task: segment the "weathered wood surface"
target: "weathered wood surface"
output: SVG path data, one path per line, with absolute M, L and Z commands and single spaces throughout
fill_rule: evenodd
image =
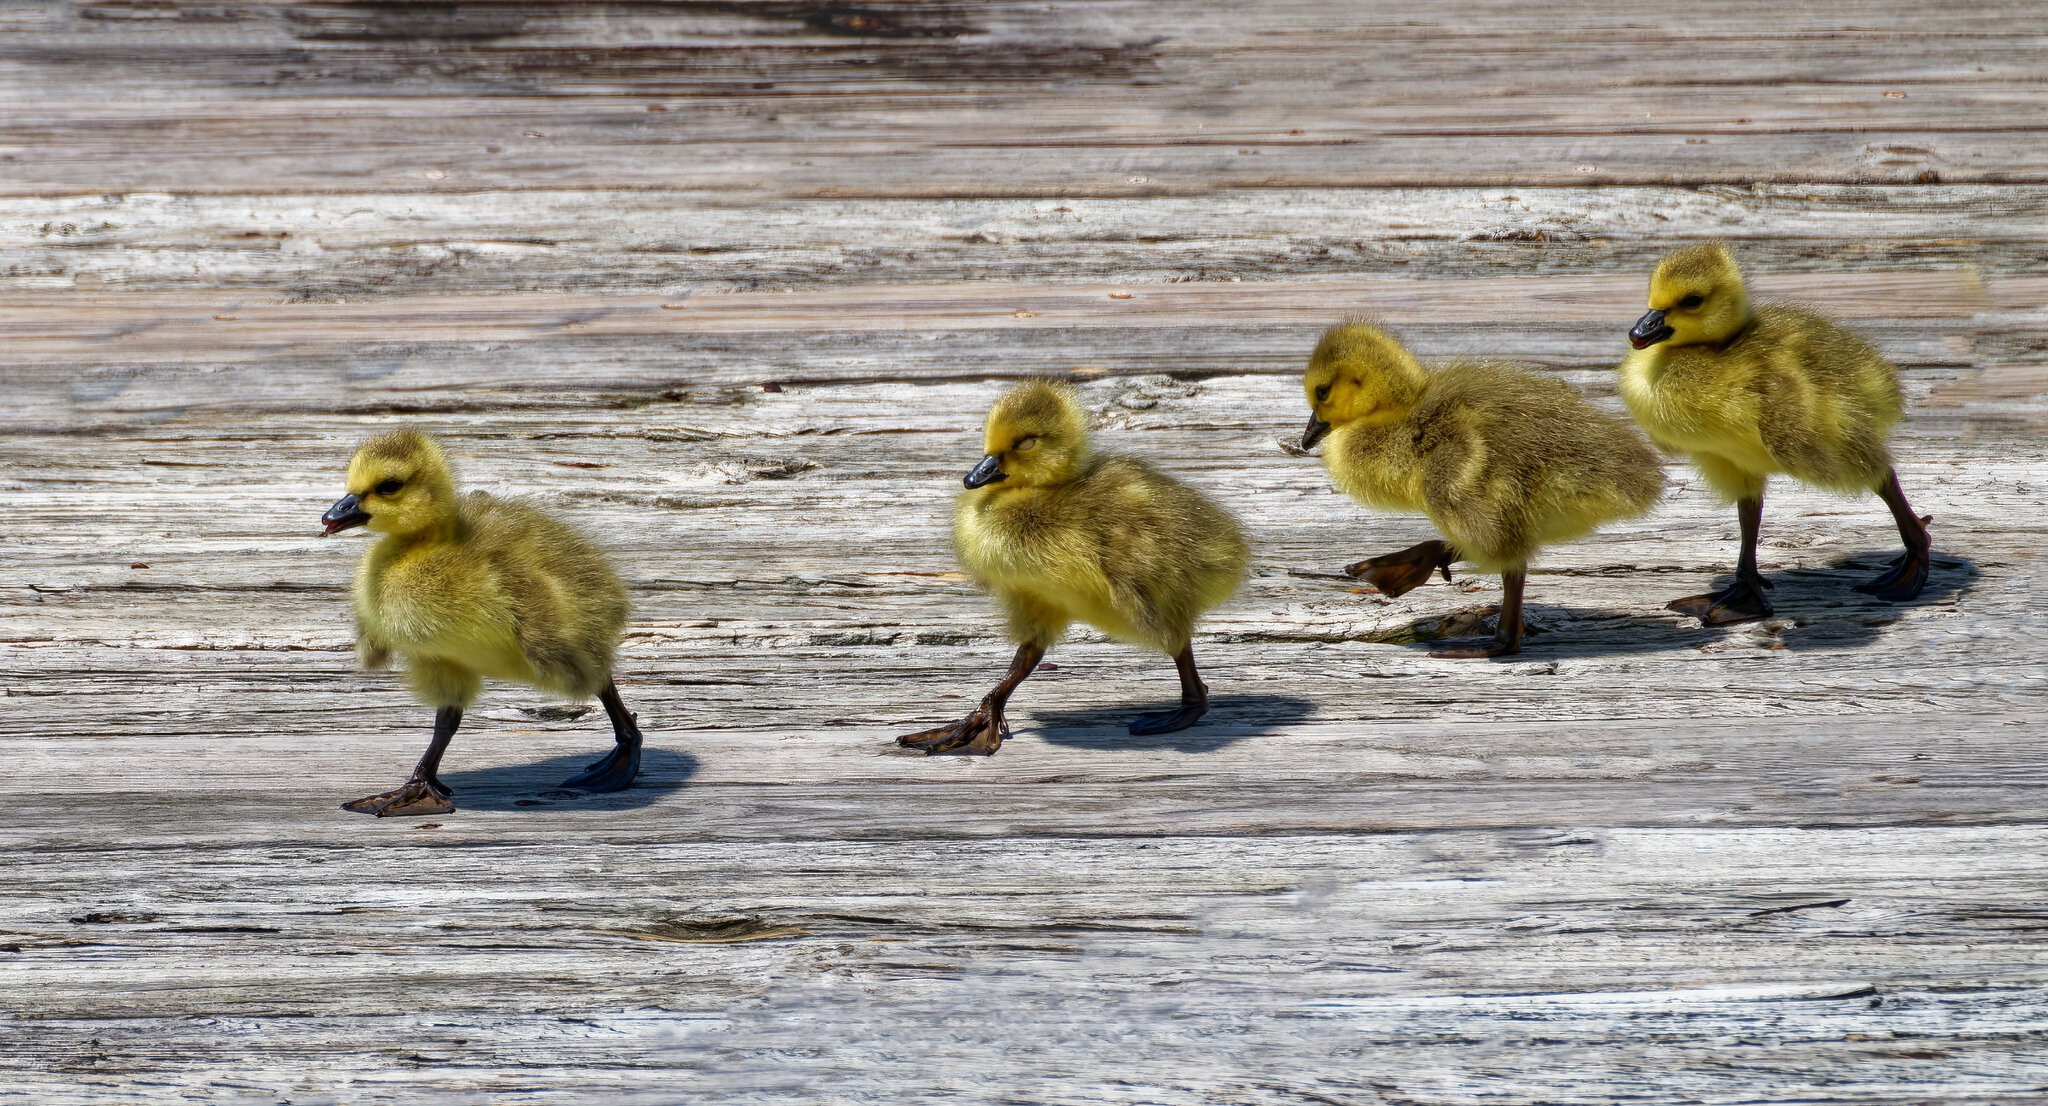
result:
M 397 5 L 231 3 L 189 9 L 147 2 L 29 6 L 11 13 L 0 91 L 32 104 L 0 129 L 10 192 L 368 190 L 699 186 L 751 195 L 1011 195 L 1144 194 L 1249 187 L 1727 182 L 2042 182 L 2048 149 L 2035 138 L 2048 95 L 2040 79 L 2048 51 L 2038 12 L 2017 4 L 1838 3 L 1812 13 L 1772 2 L 1614 7 L 1585 1 L 1517 10 L 1478 0 L 1383 3 L 1148 3 L 764 3 Z
M 1041 1103 L 2028 1102 L 2048 1091 L 2048 749 L 2047 576 L 2048 188 L 2039 134 L 2048 21 L 2026 5 L 1673 6 L 950 4 L 26 5 L 0 10 L 0 833 L 0 1102 L 1008 1101 Z M 1529 650 L 1502 663 L 1432 661 L 1413 643 L 1496 594 L 1486 577 L 1388 599 L 1360 594 L 1334 567 L 1425 534 L 1421 520 L 1367 516 L 1276 443 L 1299 426 L 1298 366 L 1322 323 L 1375 311 L 1428 352 L 1531 358 L 1604 401 L 1651 258 L 1679 241 L 1734 238 L 1765 292 L 1813 302 L 1862 328 L 1902 365 L 1913 412 L 1896 451 L 1942 556 L 1924 600 L 1894 608 L 1849 591 L 1896 543 L 1880 505 L 1774 486 L 1761 551 L 1781 617 L 1711 632 L 1661 610 L 1732 563 L 1735 524 L 1682 465 L 1655 515 L 1547 554 L 1531 579 Z M 393 784 L 424 744 L 426 716 L 385 677 L 351 672 L 345 586 L 360 541 L 313 536 L 354 440 L 404 420 L 437 430 L 472 485 L 533 496 L 601 537 L 636 597 L 620 678 L 653 741 L 641 788 L 592 799 L 555 789 L 606 740 L 593 714 L 493 686 L 450 753 L 461 810 L 430 825 L 345 816 L 338 801 Z M 991 761 L 889 756 L 889 736 L 965 709 L 1008 656 L 992 613 L 950 565 L 944 516 L 1003 379 L 1073 372 L 1111 447 L 1143 453 L 1225 499 L 1259 539 L 1252 580 L 1199 634 L 1217 709 L 1200 729 L 1133 740 L 1121 722 L 1173 694 L 1170 665 L 1079 632 L 1019 694 L 1016 738 Z

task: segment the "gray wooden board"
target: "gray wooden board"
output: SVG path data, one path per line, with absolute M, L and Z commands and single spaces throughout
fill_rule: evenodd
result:
M 25 4 L 0 8 L 0 853 L 0 1102 L 192 1102 L 1879 1103 L 2035 1101 L 2048 1091 L 2048 749 L 2043 628 L 2048 346 L 2040 13 L 2023 4 L 1595 5 L 862 4 Z M 1379 314 L 1426 355 L 1524 358 L 1614 407 L 1612 367 L 1660 251 L 1716 234 L 1736 242 L 1764 294 L 1809 301 L 1862 329 L 1901 365 L 1913 415 L 1894 447 L 1941 555 L 1925 598 L 1896 608 L 1851 592 L 1897 544 L 1880 504 L 1773 485 L 1760 552 L 1780 614 L 1766 625 L 1707 631 L 1662 609 L 1733 563 L 1736 521 L 1681 463 L 1654 514 L 1544 554 L 1531 578 L 1528 650 L 1500 663 L 1432 661 L 1420 641 L 1476 616 L 1498 584 L 1462 575 L 1393 600 L 1361 593 L 1336 567 L 1427 535 L 1422 519 L 1369 515 L 1279 444 L 1300 426 L 1299 367 L 1319 327 L 1352 311 Z M 601 712 L 494 685 L 467 719 L 445 766 L 463 809 L 428 823 L 344 815 L 339 801 L 395 784 L 423 746 L 429 717 L 386 676 L 352 672 L 346 590 L 360 538 L 315 536 L 355 440 L 407 420 L 440 432 L 470 486 L 532 497 L 611 549 L 636 602 L 619 678 L 652 743 L 639 788 L 592 798 L 557 787 L 607 743 Z M 965 711 L 1009 656 L 993 612 L 950 562 L 946 513 L 1004 380 L 1049 371 L 1079 380 L 1104 447 L 1147 456 L 1227 502 L 1258 539 L 1251 580 L 1196 636 L 1216 709 L 1196 730 L 1137 740 L 1122 725 L 1174 693 L 1165 660 L 1077 630 L 1018 695 L 1013 740 L 992 760 L 892 756 L 891 736 Z
M 150 193 L 0 197 L 0 288 L 13 295 L 77 290 L 250 292 L 313 300 L 359 300 L 460 292 L 717 292 L 991 280 L 1010 282 L 1217 282 L 1424 272 L 1429 278 L 1645 273 L 1661 253 L 1703 232 L 1728 238 L 1754 268 L 1769 274 L 1980 267 L 2004 275 L 2048 273 L 2048 188 L 2034 185 L 1888 187 L 1760 184 L 1750 187 L 1469 188 L 1229 190 L 1188 197 L 979 200 L 738 198 L 715 192 L 548 190 L 494 195 L 345 193 L 233 196 Z
M 429 190 L 684 186 L 773 195 L 1036 195 L 1186 192 L 1225 186 L 1810 182 L 2042 182 L 2048 166 L 2038 134 L 2048 23 L 2024 4 L 1841 3 L 1810 14 L 1762 3 L 1614 6 L 1580 1 L 1518 14 L 1484 2 L 1180 4 L 1121 3 L 714 3 L 474 4 L 436 14 L 345 4 L 30 4 L 8 19 L 9 46 L 0 56 L 0 153 L 13 193 L 150 189 L 227 193 L 289 189 Z

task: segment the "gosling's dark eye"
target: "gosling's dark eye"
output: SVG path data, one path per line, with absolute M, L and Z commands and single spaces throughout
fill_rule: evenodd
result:
M 390 496 L 399 491 L 403 486 L 403 482 L 396 479 L 390 479 L 382 482 L 374 488 L 374 493 L 381 496 Z
M 1691 309 L 1700 306 L 1703 302 L 1703 296 L 1696 294 L 1691 294 L 1682 299 L 1677 306 L 1681 309 Z
M 1331 389 L 1327 384 L 1317 388 L 1315 392 L 1315 397 L 1319 402 L 1327 400 L 1328 395 Z

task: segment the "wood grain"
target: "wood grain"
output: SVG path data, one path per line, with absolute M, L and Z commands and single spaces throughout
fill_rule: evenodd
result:
M 2048 21 L 2028 5 L 1318 3 L 173 3 L 0 6 L 0 759 L 0 1103 L 790 1101 L 1302 1104 L 2027 1102 L 2046 1093 L 2048 674 L 2040 617 L 2048 542 L 2048 167 L 2039 138 Z M 1545 554 L 1530 578 L 1528 650 L 1500 663 L 1432 661 L 1419 644 L 1477 618 L 1498 582 L 1461 575 L 1394 600 L 1360 593 L 1336 566 L 1426 536 L 1424 520 L 1367 514 L 1279 444 L 1300 429 L 1299 367 L 1323 324 L 1374 312 L 1426 355 L 1524 358 L 1614 407 L 1612 369 L 1661 251 L 1716 235 L 1737 245 L 1761 294 L 1805 301 L 1856 326 L 1900 365 L 1912 415 L 1893 446 L 1939 554 L 1926 597 L 1895 607 L 1852 592 L 1897 546 L 1881 505 L 1773 484 L 1760 549 L 1779 617 L 1712 631 L 1662 609 L 1729 571 L 1736 520 L 1682 463 L 1654 514 Z M 337 804 L 395 783 L 424 745 L 429 718 L 388 676 L 352 672 L 346 590 L 359 540 L 315 536 L 357 439 L 405 421 L 440 434 L 468 485 L 528 497 L 587 528 L 612 553 L 636 603 L 619 679 L 651 742 L 640 787 L 595 798 L 558 788 L 609 740 L 598 712 L 496 685 L 470 714 L 444 767 L 461 809 L 434 822 L 362 819 Z M 892 736 L 966 711 L 1008 657 L 995 614 L 952 565 L 945 518 L 1003 382 L 1043 372 L 1076 379 L 1105 448 L 1141 454 L 1218 496 L 1257 538 L 1252 578 L 1196 635 L 1216 708 L 1195 730 L 1138 740 L 1123 725 L 1175 693 L 1166 660 L 1077 631 L 1017 695 L 1014 739 L 992 760 L 893 756 Z
M 1765 4 L 1631 8 L 1575 2 L 1519 17 L 1490 4 L 1270 3 L 1251 18 L 1240 5 L 1189 2 L 1168 12 L 1130 1 L 1093 4 L 467 4 L 433 13 L 385 4 L 39 5 L 13 20 L 0 85 L 14 105 L 0 121 L 9 192 L 162 190 L 225 193 L 287 189 L 392 191 L 677 186 L 774 195 L 1071 195 L 1205 191 L 1220 187 L 1440 186 L 1445 184 L 2041 182 L 2042 19 L 2026 7 L 1853 3 L 1806 15 Z
M 1767 275 L 1950 269 L 2037 276 L 2044 272 L 2048 192 L 2033 186 L 1890 187 L 1758 186 L 1754 188 L 1440 189 L 1229 191 L 1198 197 L 1031 200 L 758 200 L 742 204 L 711 192 L 534 191 L 491 196 L 346 194 L 233 197 L 139 194 L 0 199 L 0 285 L 12 296 L 52 291 L 193 291 L 309 301 L 359 301 L 483 292 L 706 294 L 989 281 L 1024 284 L 1232 282 L 1423 274 L 1431 279 L 1646 273 L 1662 253 L 1704 233 L 1732 240 L 1752 267 Z

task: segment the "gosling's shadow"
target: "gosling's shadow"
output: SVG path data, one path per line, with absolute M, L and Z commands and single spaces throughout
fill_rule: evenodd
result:
M 1926 587 L 1918 598 L 1904 603 L 1888 602 L 1853 590 L 1889 567 L 1889 552 L 1846 555 L 1823 567 L 1783 569 L 1767 573 L 1775 619 L 1797 624 L 1774 632 L 1755 622 L 1718 627 L 1701 625 L 1696 619 L 1661 610 L 1580 608 L 1531 602 L 1525 608 L 1526 633 L 1521 653 L 1497 659 L 1502 662 L 1618 656 L 1687 650 L 1731 636 L 1764 633 L 1787 649 L 1866 647 L 1876 642 L 1903 611 L 1917 605 L 1949 602 L 1978 579 L 1981 571 L 1970 558 L 1936 552 Z M 1465 610 L 1416 619 L 1395 636 L 1425 653 L 1437 639 L 1494 633 L 1494 617 L 1474 618 Z M 1718 576 L 1698 592 L 1721 590 L 1735 583 L 1732 572 Z M 1671 600 L 1690 593 L 1672 577 Z
M 1167 750 L 1185 753 L 1210 753 L 1247 739 L 1264 736 L 1311 717 L 1315 708 L 1310 700 L 1283 694 L 1220 694 L 1211 696 L 1209 712 L 1195 726 L 1172 733 L 1142 736 L 1131 735 L 1126 727 L 1140 715 L 1173 710 L 1179 700 L 1096 709 L 1031 711 L 1028 730 L 1050 743 L 1080 748 L 1125 751 Z
M 1874 643 L 1902 613 L 1916 606 L 1949 603 L 1981 578 L 1981 571 L 1973 559 L 1937 550 L 1932 557 L 1928 580 L 1920 596 L 1905 602 L 1885 601 L 1853 590 L 1889 568 L 1890 551 L 1843 555 L 1823 567 L 1786 569 L 1767 575 L 1776 586 L 1770 594 L 1778 617 L 1793 619 L 1800 625 L 1782 637 L 1787 648 L 1860 647 Z M 1733 584 L 1732 574 L 1715 578 L 1714 589 Z
M 632 810 L 646 807 L 685 787 L 700 767 L 696 758 L 688 754 L 648 747 L 642 748 L 641 773 L 630 788 L 621 791 L 597 794 L 562 788 L 561 782 L 581 772 L 608 751 L 608 746 L 573 755 L 555 757 L 527 764 L 442 773 L 442 780 L 453 789 L 458 810 L 537 812 L 568 809 Z
M 1724 631 L 1702 629 L 1692 620 L 1673 621 L 1678 616 L 1634 608 L 1586 608 L 1526 601 L 1524 609 L 1525 632 L 1521 652 L 1491 659 L 1492 663 L 1507 664 L 1590 657 L 1664 653 L 1695 649 Z M 1497 630 L 1497 600 L 1424 616 L 1385 636 L 1394 644 L 1425 655 L 1445 639 L 1492 636 Z M 1487 661 L 1469 660 L 1457 663 L 1480 664 Z M 1482 608 L 1493 608 L 1480 618 Z

